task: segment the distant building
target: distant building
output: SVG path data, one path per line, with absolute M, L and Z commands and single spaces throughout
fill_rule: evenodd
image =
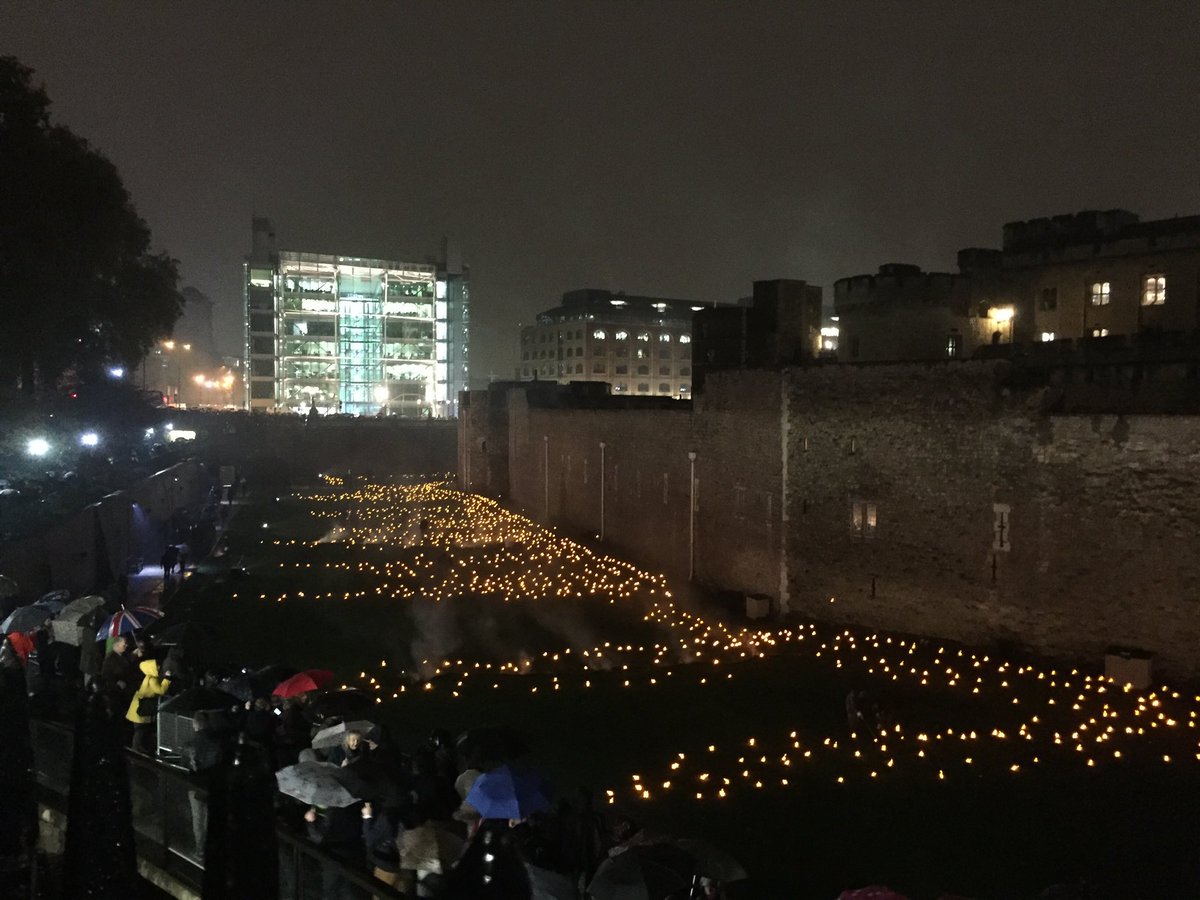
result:
M 1141 336 L 1200 329 L 1200 215 L 1141 223 L 1138 216 L 1125 210 L 1091 211 L 1005 224 L 1002 250 L 970 249 L 958 253 L 959 273 L 925 273 L 915 266 L 892 264 L 881 266 L 877 274 L 843 278 L 835 283 L 835 304 L 840 330 L 838 358 L 850 362 L 920 360 L 971 356 L 987 345 L 1038 342 L 1132 341 Z
M 702 390 L 705 373 L 726 369 L 753 368 L 772 368 L 794 364 L 817 357 L 822 350 L 822 289 L 799 280 L 777 279 L 753 282 L 753 295 L 735 306 L 717 307 L 698 311 L 695 318 L 695 339 L 693 350 L 696 391 Z
M 520 359 L 515 371 L 519 380 L 546 380 L 564 384 L 576 381 L 608 382 L 613 394 L 665 396 L 688 400 L 692 395 L 692 314 L 711 308 L 713 303 L 639 296 L 594 289 L 581 289 L 564 293 L 561 305 L 537 315 L 536 324 L 521 329 Z
M 457 394 L 467 386 L 469 291 L 467 267 L 449 263 L 444 247 L 441 261 L 413 263 L 277 249 L 270 220 L 255 218 L 253 225 L 253 249 L 245 264 L 246 368 L 247 406 L 252 410 L 306 413 L 314 404 L 321 413 L 447 417 L 457 415 Z

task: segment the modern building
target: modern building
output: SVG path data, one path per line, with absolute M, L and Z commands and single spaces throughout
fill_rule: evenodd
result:
M 696 392 L 701 391 L 707 372 L 727 369 L 774 368 L 803 362 L 820 356 L 822 348 L 822 289 L 800 280 L 774 279 L 753 282 L 753 295 L 734 306 L 724 306 L 701 310 L 696 313 L 693 352 Z
M 967 249 L 958 254 L 959 273 L 927 273 L 912 265 L 883 265 L 877 274 L 844 278 L 835 283 L 835 306 L 840 326 L 839 360 L 856 362 L 969 357 L 984 346 L 1034 342 L 1053 343 L 1063 347 L 1095 341 L 1138 343 L 1200 330 L 1200 215 L 1142 222 L 1136 214 L 1120 209 L 1082 212 L 1005 224 L 1001 249 Z
M 466 387 L 468 367 L 469 285 L 467 267 L 449 262 L 444 244 L 441 261 L 414 263 L 278 249 L 270 220 L 254 218 L 252 251 L 245 264 L 244 293 L 246 317 L 246 398 L 250 410 L 305 413 L 315 406 L 320 413 L 445 417 L 456 416 L 458 393 Z
M 519 380 L 547 380 L 565 384 L 575 381 L 607 382 L 615 395 L 667 396 L 687 400 L 692 396 L 692 320 L 695 313 L 712 307 L 713 303 L 630 295 L 595 289 L 581 289 L 564 293 L 561 305 L 538 314 L 535 324 L 521 329 L 520 360 L 515 372 Z

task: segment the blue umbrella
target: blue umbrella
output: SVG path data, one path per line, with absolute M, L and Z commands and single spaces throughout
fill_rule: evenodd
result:
M 61 603 L 56 606 L 40 601 L 33 604 L 17 608 L 0 624 L 0 633 L 28 632 L 40 627 L 47 619 L 51 619 L 62 607 Z
M 465 801 L 476 810 L 483 819 L 526 819 L 530 814 L 550 809 L 552 791 L 547 783 L 536 773 L 523 770 L 514 770 L 508 764 L 478 776 Z

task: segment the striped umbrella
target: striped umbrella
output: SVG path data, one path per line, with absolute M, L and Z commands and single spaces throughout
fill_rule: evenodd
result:
M 97 633 L 96 640 L 104 640 L 108 638 L 131 633 L 145 627 L 162 616 L 158 610 L 147 607 L 140 606 L 127 609 L 123 608 L 105 620 Z

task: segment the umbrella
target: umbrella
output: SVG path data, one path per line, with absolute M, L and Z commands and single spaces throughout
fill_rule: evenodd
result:
M 537 774 L 505 765 L 479 776 L 466 797 L 466 802 L 479 812 L 481 819 L 525 819 L 531 814 L 549 809 L 552 792 L 546 782 Z
M 704 841 L 692 839 L 680 839 L 673 842 L 692 856 L 696 864 L 696 875 L 725 884 L 747 879 L 748 874 L 742 865 L 730 854 Z
M 413 829 L 405 830 L 399 841 L 400 859 L 400 868 L 424 873 L 441 874 L 449 870 L 462 851 L 465 840 L 428 822 L 421 826 Z
M 313 749 L 327 749 L 340 745 L 346 733 L 352 731 L 365 735 L 378 729 L 374 723 L 364 720 L 357 720 L 348 723 L 344 722 L 319 730 L 310 743 Z
M 460 735 L 456 742 L 458 752 L 476 767 L 485 768 L 492 764 L 508 762 L 529 753 L 529 747 L 517 731 L 507 726 L 485 726 L 471 729 Z
M 533 891 L 532 896 L 544 900 L 578 900 L 579 893 L 572 879 L 558 872 L 538 867 L 526 862 L 525 866 Z
M 217 684 L 217 689 L 235 697 L 243 703 L 252 701 L 256 696 L 253 686 L 252 677 L 249 673 L 245 672 L 226 678 Z
M 360 690 L 352 688 L 325 693 L 310 703 L 311 712 L 318 720 L 331 717 L 351 718 L 368 714 L 375 706 L 375 698 Z
M 51 635 L 55 641 L 76 646 L 83 645 L 86 628 L 84 622 L 104 605 L 104 598 L 92 595 L 78 598 L 65 606 L 51 624 Z
M 276 781 L 279 792 L 313 806 L 326 807 L 345 807 L 351 805 L 360 799 L 347 790 L 336 778 L 338 767 L 328 763 L 316 762 L 301 762 L 276 772 Z
M 44 605 L 40 601 L 35 603 L 17 608 L 0 624 L 0 632 L 7 633 L 19 632 L 24 633 L 32 631 L 43 625 L 46 620 L 53 618 L 57 610 Z
M 207 687 L 195 687 L 163 700 L 159 707 L 160 712 L 170 712 L 180 716 L 202 710 L 224 710 L 241 705 L 238 698 L 219 689 Z
M 280 664 L 272 664 L 250 673 L 251 686 L 255 697 L 269 697 L 274 688 L 284 681 L 299 673 L 296 668 Z
M 197 641 L 215 641 L 217 637 L 216 632 L 207 626 L 195 623 L 189 620 L 168 625 L 161 625 L 166 620 L 160 619 L 148 628 L 147 632 L 152 635 L 156 645 L 162 647 L 173 647 L 182 645 L 186 640 L 190 645 Z
M 273 691 L 273 695 L 286 698 L 318 690 L 334 678 L 333 673 L 327 670 L 305 670 L 293 676 L 278 684 Z
M 385 765 L 370 756 L 366 756 L 338 768 L 335 778 L 351 793 L 365 800 L 386 803 L 395 803 L 400 797 L 400 787 Z
M 96 640 L 103 640 L 107 638 L 131 633 L 146 627 L 152 622 L 160 618 L 162 614 L 157 610 L 142 606 L 138 606 L 127 609 L 123 608 L 106 619 L 97 633 Z
M 27 635 L 19 632 L 14 632 L 7 635 L 8 642 L 12 649 L 16 654 L 22 664 L 26 663 L 30 654 L 34 648 L 33 640 Z
M 595 900 L 662 900 L 691 885 L 695 874 L 694 861 L 687 852 L 671 844 L 659 843 L 634 846 L 602 862 L 588 887 L 588 894 Z
M 20 588 L 16 581 L 6 576 L 0 575 L 0 599 L 2 599 L 19 596 L 21 592 Z
M 62 609 L 70 597 L 70 591 L 67 589 L 55 589 L 46 593 L 35 602 L 42 604 L 57 604 L 56 612 Z

